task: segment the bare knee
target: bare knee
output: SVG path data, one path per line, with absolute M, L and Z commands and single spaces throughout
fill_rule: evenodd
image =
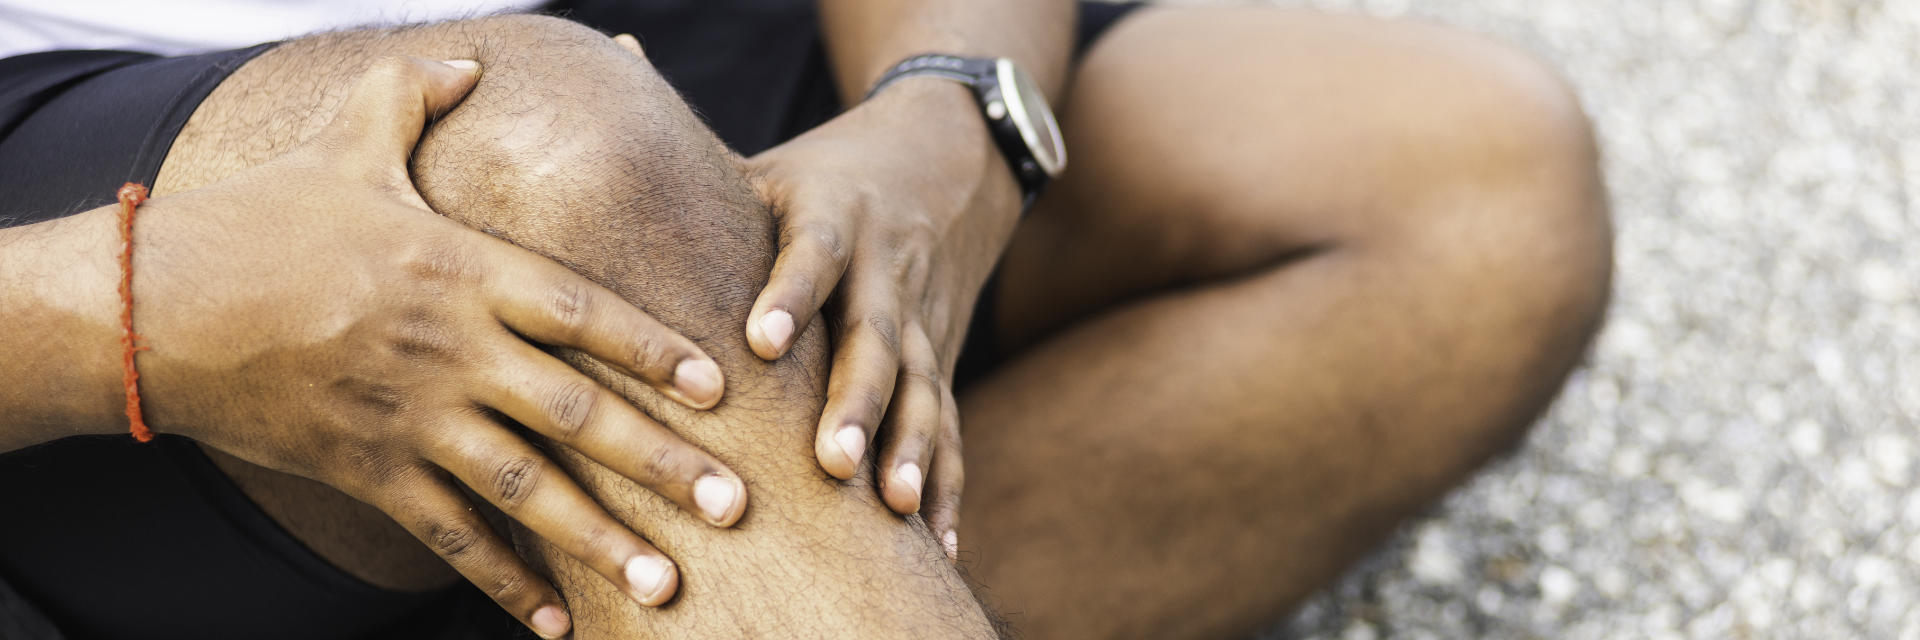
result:
M 810 626 L 877 629 L 937 622 L 977 630 L 983 621 L 977 603 L 953 597 L 966 592 L 921 528 L 908 526 L 878 504 L 870 487 L 838 484 L 820 472 L 810 454 L 811 433 L 791 427 L 816 420 L 824 394 L 825 336 L 818 324 L 803 333 L 792 352 L 774 363 L 760 361 L 743 344 L 746 312 L 772 265 L 772 220 L 724 148 L 643 60 L 578 26 L 549 19 L 511 17 L 460 24 L 483 66 L 483 78 L 467 101 L 429 131 L 414 159 L 416 182 L 438 211 L 549 256 L 635 300 L 661 321 L 695 339 L 726 370 L 726 397 L 712 412 L 690 413 L 643 392 L 629 397 L 680 435 L 723 458 L 749 483 L 752 506 L 734 531 L 718 531 L 677 515 L 673 507 L 599 467 L 564 452 L 559 459 L 594 497 L 664 551 L 684 561 L 679 605 L 631 618 L 627 601 L 600 581 L 568 579 L 588 573 L 551 549 L 535 545 L 566 590 L 583 635 L 612 635 L 645 627 L 663 631 L 732 628 L 749 635 L 806 635 Z M 921 606 L 909 614 L 870 607 L 877 597 Z M 603 378 L 606 368 L 581 356 L 568 361 Z
M 604 469 L 558 449 L 555 454 L 594 497 L 668 553 L 684 561 L 680 605 L 635 617 L 629 600 L 543 544 L 534 555 L 551 560 L 583 630 L 593 627 L 580 598 L 595 598 L 604 624 L 686 629 L 762 629 L 756 635 L 791 635 L 831 609 L 845 628 L 908 629 L 933 623 L 982 627 L 982 614 L 939 555 L 938 544 L 887 511 L 870 488 L 830 482 L 811 459 L 811 431 L 792 428 L 817 418 L 824 387 L 825 337 L 817 328 L 803 333 L 788 356 L 770 364 L 751 355 L 744 343 L 745 314 L 771 266 L 772 221 L 725 151 L 644 61 L 585 28 L 546 18 L 502 17 L 393 30 L 339 33 L 291 42 L 255 59 L 227 80 L 195 114 L 168 159 L 162 180 L 173 190 L 191 189 L 265 160 L 310 135 L 332 115 L 349 81 L 375 59 L 391 55 L 477 59 L 483 64 L 481 83 L 454 112 L 430 127 L 412 161 L 416 185 L 438 212 L 553 258 L 609 286 L 676 330 L 693 337 L 726 370 L 727 396 L 713 411 L 692 413 L 582 357 L 570 361 L 609 384 L 688 440 L 720 456 L 749 482 L 752 505 L 736 530 L 716 531 Z M 870 603 L 884 601 L 915 605 L 877 610 Z
M 737 169 L 735 156 L 707 130 L 651 65 L 589 28 L 556 18 L 516 14 L 447 25 L 454 39 L 470 42 L 484 70 L 481 82 L 461 106 L 429 130 L 413 160 L 417 185 L 436 210 L 555 258 L 617 290 L 643 297 L 654 313 L 736 333 L 732 315 L 742 316 L 772 262 L 772 220 Z M 699 298 L 663 298 L 654 292 L 677 288 L 701 290 Z M 623 291 L 644 283 L 651 291 Z
M 1609 295 L 1612 266 L 1612 235 L 1591 125 L 1572 90 L 1550 67 L 1527 54 L 1477 38 L 1451 61 L 1460 90 L 1431 104 L 1453 125 L 1421 142 L 1433 171 L 1401 203 L 1396 223 L 1381 231 L 1384 245 L 1398 251 L 1403 266 L 1431 290 L 1426 309 L 1436 324 L 1451 325 L 1456 343 L 1449 350 L 1474 363 L 1488 390 L 1503 390 L 1495 418 L 1471 427 L 1491 450 L 1512 445 L 1552 399 L 1600 327 Z
M 1486 120 L 1503 123 L 1504 134 L 1487 143 L 1499 147 L 1489 153 L 1488 179 L 1499 192 L 1489 203 L 1505 202 L 1505 206 L 1490 206 L 1484 214 L 1487 238 L 1462 249 L 1501 257 L 1502 269 L 1515 301 L 1545 328 L 1557 368 L 1567 368 L 1597 330 L 1608 299 L 1612 267 L 1612 232 L 1592 127 L 1571 87 L 1544 63 L 1524 53 L 1495 45 L 1486 62 L 1489 85 L 1496 87 Z

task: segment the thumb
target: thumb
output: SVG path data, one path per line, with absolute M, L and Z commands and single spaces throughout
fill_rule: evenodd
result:
M 404 167 L 420 137 L 428 118 L 444 114 L 460 102 L 474 86 L 479 76 L 479 64 L 472 60 L 453 60 L 437 62 L 415 57 L 391 57 L 379 60 L 361 76 L 329 124 L 317 137 L 324 139 L 330 149 L 369 154 L 369 159 L 395 159 Z

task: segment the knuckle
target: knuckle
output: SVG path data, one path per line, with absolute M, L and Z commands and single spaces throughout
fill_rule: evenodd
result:
M 857 180 L 850 176 L 843 176 L 833 182 L 830 193 L 834 195 L 828 198 L 828 202 L 847 212 L 862 213 L 874 211 L 879 203 L 884 201 L 884 195 L 879 189 L 865 181 Z
M 552 432 L 548 435 L 564 443 L 575 442 L 590 422 L 597 409 L 599 395 L 590 383 L 578 380 L 569 380 L 561 383 L 545 396 L 543 403 L 543 414 L 548 418 Z
M 561 330 L 563 339 L 574 340 L 584 333 L 592 306 L 592 292 L 586 283 L 568 278 L 559 281 L 548 289 L 546 300 L 547 312 Z
M 908 363 L 901 369 L 900 373 L 905 383 L 919 386 L 922 392 L 937 394 L 938 390 L 943 383 L 938 371 L 926 366 L 915 363 Z
M 437 314 L 425 308 L 416 308 L 406 312 L 394 320 L 385 337 L 384 345 L 389 353 L 406 360 L 424 360 L 444 362 L 450 359 L 459 343 L 446 322 Z
M 900 351 L 900 333 L 898 323 L 893 312 L 889 310 L 869 312 L 866 317 L 867 324 L 881 344 L 892 357 L 897 358 Z
M 691 354 L 684 355 L 668 341 L 652 335 L 642 335 L 633 342 L 630 357 L 633 366 L 644 371 L 650 367 L 664 368 Z M 663 375 L 671 376 L 671 371 L 662 371 Z
M 908 336 L 907 352 L 903 355 L 901 363 L 901 373 L 908 381 L 922 383 L 926 385 L 920 390 L 931 396 L 929 400 L 933 408 L 937 410 L 945 404 L 945 382 L 943 372 L 932 357 L 924 334 L 917 329 L 912 329 Z
M 583 558 L 592 557 L 614 557 L 621 555 L 614 552 L 621 538 L 605 526 L 592 526 L 578 533 L 578 555 Z
M 921 282 L 930 271 L 929 251 L 919 245 L 918 241 L 902 241 L 902 246 L 894 253 L 889 265 L 889 272 L 896 282 Z
M 540 483 L 543 473 L 543 466 L 539 460 L 526 457 L 516 457 L 499 464 L 492 473 L 491 482 L 496 501 L 503 510 L 512 511 L 522 506 Z
M 504 602 L 510 600 L 515 600 L 528 594 L 530 583 L 522 574 L 516 571 L 503 571 L 498 577 L 494 579 L 489 592 L 494 599 Z
M 903 248 L 912 253 L 923 255 L 930 254 L 932 249 L 936 244 L 935 239 L 938 235 L 937 231 L 931 222 L 923 217 L 915 216 L 901 222 L 902 226 L 896 231 L 896 242 Z
M 387 419 L 398 417 L 414 404 L 413 397 L 402 387 L 388 380 L 361 374 L 343 374 L 330 383 L 332 395 L 345 400 L 373 417 Z
M 369 440 L 359 440 L 341 445 L 337 452 L 350 481 L 359 486 L 374 490 L 387 488 L 403 475 L 404 471 L 391 447 Z
M 412 243 L 402 251 L 400 261 L 405 272 L 418 280 L 431 283 L 449 283 L 467 280 L 476 272 L 477 266 L 471 252 L 460 243 L 444 239 Z
M 427 543 L 436 554 L 451 561 L 456 561 L 465 557 L 477 549 L 482 535 L 472 524 L 464 522 L 436 522 L 430 526 L 427 537 Z
M 659 446 L 654 448 L 643 458 L 642 471 L 648 481 L 656 481 L 673 477 L 678 468 L 678 456 L 671 446 Z
M 814 234 L 823 254 L 829 259 L 836 263 L 846 263 L 851 253 L 850 247 L 844 236 L 836 230 L 829 228 L 820 230 Z
M 825 221 L 809 220 L 791 225 L 782 239 L 780 248 L 783 252 L 802 243 L 809 243 L 818 248 L 823 256 L 836 261 L 844 260 L 848 254 L 847 244 L 837 225 Z

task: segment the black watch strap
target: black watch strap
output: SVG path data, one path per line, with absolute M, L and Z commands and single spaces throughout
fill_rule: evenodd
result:
M 980 78 L 992 76 L 995 59 L 974 59 L 942 54 L 921 54 L 904 59 L 883 73 L 866 95 L 864 99 L 870 99 L 895 81 L 909 77 L 927 75 L 942 77 L 965 84 L 977 90 Z
M 952 80 L 966 85 L 972 90 L 995 145 L 1000 150 L 1022 191 L 1022 212 L 1030 207 L 1047 185 L 1051 178 L 1039 163 L 1009 116 L 997 72 L 999 61 L 993 58 L 970 58 L 941 54 L 921 54 L 904 59 L 883 73 L 863 99 L 870 99 L 898 80 L 919 76 L 932 76 Z

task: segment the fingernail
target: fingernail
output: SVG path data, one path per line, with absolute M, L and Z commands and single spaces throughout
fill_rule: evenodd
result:
M 957 531 L 949 530 L 942 536 L 942 543 L 946 553 L 950 560 L 957 560 Z
M 479 68 L 479 62 L 469 59 L 452 59 L 450 60 L 443 60 L 442 64 L 462 70 L 470 71 Z
M 741 493 L 738 481 L 718 474 L 710 474 L 699 479 L 694 485 L 694 500 L 699 509 L 715 524 L 724 524 L 733 511 Z
M 856 426 L 846 426 L 837 432 L 834 438 L 837 443 L 849 461 L 849 465 L 856 471 L 867 444 L 866 438 L 862 430 Z
M 553 639 L 563 638 L 570 628 L 570 622 L 568 614 L 559 605 L 547 605 L 537 610 L 531 617 L 532 626 L 535 631 L 544 638 Z
M 792 316 L 784 310 L 773 310 L 763 315 L 759 323 L 764 337 L 775 350 L 784 352 L 794 332 L 794 324 Z
M 675 369 L 673 383 L 678 390 L 689 399 L 702 404 L 717 400 L 722 391 L 723 384 L 720 371 L 713 362 L 702 359 L 688 359 L 680 362 Z
M 911 461 L 897 466 L 894 476 L 894 481 L 911 489 L 916 502 L 918 502 L 921 495 L 924 479 L 919 466 Z
M 624 570 L 631 596 L 639 602 L 651 606 L 664 601 L 664 593 L 671 585 L 673 577 L 673 569 L 670 563 L 654 557 L 642 555 L 636 556 L 626 563 Z

